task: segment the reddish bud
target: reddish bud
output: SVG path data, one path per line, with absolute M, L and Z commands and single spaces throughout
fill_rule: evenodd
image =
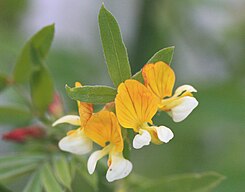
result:
M 60 97 L 58 93 L 56 92 L 54 95 L 52 103 L 49 105 L 48 110 L 50 114 L 56 117 L 59 117 L 63 115 L 63 105 Z
M 10 131 L 3 134 L 2 139 L 5 140 L 13 141 L 18 142 L 24 142 L 29 138 L 40 138 L 44 136 L 45 134 L 44 130 L 41 128 L 37 126 L 30 126 L 28 127 L 18 128 Z

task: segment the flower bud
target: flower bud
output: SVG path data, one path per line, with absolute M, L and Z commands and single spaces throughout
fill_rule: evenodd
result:
M 29 138 L 42 138 L 45 134 L 44 130 L 40 127 L 33 125 L 33 126 L 18 128 L 10 131 L 3 134 L 2 138 L 3 140 L 7 140 L 17 142 L 24 142 Z
M 60 97 L 58 93 L 56 92 L 54 95 L 52 103 L 49 105 L 48 109 L 49 113 L 55 117 L 59 117 L 63 115 L 63 104 Z

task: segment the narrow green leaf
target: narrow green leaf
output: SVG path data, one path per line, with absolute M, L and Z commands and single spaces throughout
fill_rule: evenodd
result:
M 173 57 L 174 52 L 174 48 L 176 47 L 173 46 L 171 47 L 164 48 L 160 50 L 151 57 L 151 59 L 146 63 L 155 63 L 159 61 L 162 61 L 170 65 Z M 138 81 L 143 83 L 144 81 L 142 74 L 142 70 L 141 70 L 138 72 L 134 75 L 133 75 L 132 79 L 138 80 Z
M 28 111 L 24 109 L 19 108 L 9 107 L 2 106 L 1 108 L 0 106 L 0 124 L 17 124 L 25 122 L 30 121 L 32 117 L 32 114 Z
M 142 83 L 144 83 L 144 80 L 142 74 L 142 70 L 139 71 L 131 77 L 133 78 L 131 79 L 134 79 Z
M 31 163 L 33 164 L 28 164 L 21 166 L 16 166 L 9 168 L 10 167 L 2 168 L 0 171 L 0 182 L 12 179 L 18 177 L 19 177 L 30 172 L 34 170 L 38 165 L 37 163 Z
M 40 174 L 41 173 L 37 172 L 33 174 L 29 180 L 26 186 L 25 187 L 23 192 L 42 192 L 42 187 L 40 181 L 41 179 Z
M 152 58 L 146 63 L 155 63 L 159 61 L 162 61 L 170 65 L 173 57 L 174 52 L 174 48 L 175 48 L 173 45 L 172 47 L 168 47 L 160 50 L 152 56 Z
M 45 157 L 46 156 L 38 155 L 31 155 L 25 154 L 27 155 L 11 155 L 0 157 L 0 180 L 7 180 L 12 179 L 16 177 L 21 176 L 35 169 L 38 165 Z
M 55 177 L 51 168 L 50 164 L 46 163 L 43 167 L 41 171 L 41 181 L 46 192 L 61 192 L 63 191 L 61 187 L 55 178 Z
M 72 179 L 74 179 L 74 178 L 76 174 L 76 162 L 77 164 L 76 159 L 77 157 L 72 155 L 72 156 L 69 157 L 70 165 L 70 171 Z
M 80 158 L 76 164 L 76 166 L 75 164 L 77 172 L 79 175 L 79 177 L 82 177 L 83 181 L 89 185 L 93 190 L 94 191 L 98 191 L 98 176 L 97 172 L 96 172 L 91 175 L 88 172 L 86 167 L 87 165 L 86 161 L 84 159 Z
M 34 67 L 34 65 L 38 64 L 40 63 L 36 63 L 37 55 L 33 55 L 32 48 L 36 49 L 38 54 L 38 58 L 41 60 L 44 60 L 48 52 L 52 42 L 54 35 L 54 25 L 50 25 L 45 27 L 35 34 L 25 45 L 19 57 L 15 66 L 13 74 L 15 82 L 19 83 L 23 83 L 28 81 L 30 77 Z
M 211 191 L 220 184 L 223 179 L 224 181 L 224 176 L 214 172 L 205 172 L 207 173 L 195 174 L 187 174 L 177 175 L 155 180 L 145 180 L 135 187 L 130 186 L 130 192 L 132 191 L 137 192 L 149 192 L 147 191 L 155 192 L 161 191 L 182 192 L 209 192 Z
M 69 164 L 65 156 L 59 156 L 61 157 L 56 157 L 53 159 L 54 171 L 56 177 L 58 181 L 66 187 L 71 190 L 71 181 L 72 183 L 71 170 Z
M 2 74 L 0 74 L 0 91 L 2 91 L 5 87 L 6 89 L 7 83 L 8 85 L 8 80 L 6 75 Z
M 114 101 L 115 97 L 117 93 L 116 89 L 106 86 L 86 86 L 71 88 L 70 87 L 66 85 L 66 90 L 69 97 L 75 100 L 79 100 L 79 101 L 91 103 L 98 104 L 106 103 Z
M 91 176 L 88 181 L 87 179 L 86 179 L 82 176 L 76 171 L 76 173 L 73 179 L 72 184 L 72 188 L 74 192 L 78 191 L 78 192 L 82 191 L 87 192 L 110 192 L 108 191 L 104 191 L 104 190 L 100 188 L 100 190 L 98 190 L 98 184 L 95 184 L 95 187 L 91 186 L 91 182 L 93 181 L 94 175 L 95 174 L 97 173 L 93 173 L 93 174 L 88 176 L 88 177 Z M 82 168 L 80 167 L 80 169 L 84 169 Z M 87 171 L 86 169 L 83 170 Z
M 43 66 L 33 73 L 31 77 L 31 92 L 32 100 L 33 104 L 38 111 L 42 114 L 43 114 L 48 107 L 48 105 L 52 102 L 53 98 L 54 87 L 52 79 L 50 74 L 47 69 Z
M 28 165 L 32 163 L 38 163 L 44 159 L 46 157 L 39 155 L 8 155 L 10 156 L 6 156 L 0 157 L 0 170 L 3 169 L 9 168 L 10 169 L 14 167 L 18 167 Z
M 103 48 L 106 61 L 109 73 L 111 78 L 113 82 L 116 87 L 122 82 L 131 77 L 131 73 L 130 64 L 129 64 L 127 51 L 122 39 L 121 32 L 120 34 L 120 29 L 116 20 L 110 12 L 102 5 L 99 15 L 99 22 L 100 32 Z

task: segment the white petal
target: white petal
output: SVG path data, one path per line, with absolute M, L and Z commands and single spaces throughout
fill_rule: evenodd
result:
M 197 92 L 197 90 L 193 87 L 190 85 L 183 85 L 179 87 L 176 89 L 176 90 L 174 95 L 178 95 L 182 93 L 183 91 L 190 92 Z
M 156 129 L 159 140 L 160 140 L 165 143 L 168 143 L 174 136 L 173 132 L 168 128 L 164 126 L 160 126 L 158 127 L 153 127 Z
M 149 132 L 145 130 L 141 129 L 140 130 L 141 133 L 138 134 L 134 137 L 133 142 L 133 146 L 135 149 L 139 149 L 146 145 L 149 145 L 151 140 L 151 136 Z
M 185 119 L 193 110 L 198 104 L 198 102 L 194 97 L 186 96 L 182 98 L 180 98 L 181 102 L 180 104 L 175 107 L 172 108 L 169 114 L 172 116 L 174 122 L 179 122 Z
M 64 116 L 57 120 L 51 125 L 54 126 L 55 126 L 59 124 L 66 123 L 73 125 L 77 125 L 77 126 L 81 125 L 80 118 L 79 116 L 75 115 L 67 115 L 65 116 Z
M 83 131 L 76 131 L 76 132 L 61 139 L 58 145 L 61 150 L 76 154 L 81 155 L 85 154 L 91 151 L 93 146 L 93 144 L 92 140 L 88 138 L 88 137 L 84 135 Z
M 108 154 L 108 152 L 104 150 L 105 148 L 104 149 L 100 150 L 98 150 L 92 153 L 89 158 L 87 164 L 87 166 L 89 174 L 93 174 L 93 173 L 95 170 L 97 163 L 98 160 L 102 158 L 106 155 Z
M 109 168 L 108 169 L 106 176 L 107 180 L 110 182 L 121 179 L 129 175 L 129 174 L 132 170 L 132 166 L 133 167 L 131 162 L 123 157 L 121 153 L 116 153 L 118 154 L 113 154 L 111 157 L 111 164 Z

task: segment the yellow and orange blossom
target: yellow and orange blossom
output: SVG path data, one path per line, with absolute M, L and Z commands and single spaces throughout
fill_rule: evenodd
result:
M 108 164 L 109 167 L 106 176 L 107 180 L 110 182 L 126 177 L 132 170 L 132 163 L 124 158 L 122 153 L 124 145 L 121 133 L 121 129 L 119 125 L 118 121 L 114 113 L 108 110 L 114 107 L 114 103 L 110 103 L 105 106 L 102 110 L 97 113 L 93 113 L 93 108 L 92 104 L 82 102 L 78 101 L 79 116 L 73 115 L 69 115 L 62 117 L 55 122 L 54 122 L 53 126 L 63 123 L 67 123 L 78 126 L 80 127 L 78 129 L 69 131 L 66 137 L 62 138 L 59 143 L 59 146 L 61 150 L 69 152 L 80 155 L 87 153 L 91 151 L 93 142 L 95 142 L 104 149 L 93 152 L 90 156 L 88 162 L 88 170 L 91 175 L 94 171 L 97 163 L 97 161 L 108 154 L 109 155 Z M 76 87 L 82 86 L 77 82 Z
M 192 92 L 197 92 L 196 89 L 189 85 L 185 85 L 178 87 L 172 96 L 172 91 L 174 86 L 175 80 L 175 76 L 174 72 L 169 65 L 161 61 L 154 64 L 147 64 L 143 67 L 142 74 L 144 79 L 145 85 L 158 99 L 158 105 L 159 109 L 168 112 L 175 122 L 179 122 L 185 119 L 192 111 L 198 105 L 198 101 L 193 97 Z
M 144 85 L 139 82 L 135 80 L 126 80 L 125 82 L 120 84 L 118 88 L 118 93 L 115 100 L 116 110 L 118 120 L 121 125 L 126 128 L 133 128 L 134 131 L 139 134 L 136 135 L 133 141 L 133 146 L 137 149 L 150 144 L 150 141 L 156 144 L 159 144 L 163 142 L 167 143 L 171 139 L 173 138 L 173 134 L 171 130 L 164 126 L 157 127 L 155 126 L 150 126 L 147 124 L 153 124 L 152 121 L 153 116 L 156 114 L 158 107 L 159 99 L 148 89 Z
M 99 111 L 101 112 L 96 113 L 90 118 L 85 127 L 85 134 L 92 140 L 104 149 L 93 152 L 89 158 L 87 165 L 89 173 L 92 174 L 94 171 L 98 160 L 107 155 L 109 155 L 108 164 L 109 167 L 106 176 L 107 180 L 110 182 L 126 177 L 132 170 L 132 166 L 131 162 L 125 159 L 122 154 L 123 150 L 123 139 L 121 133 L 121 129 L 118 123 L 116 115 L 112 112 L 105 110 Z
M 87 122 L 92 115 L 93 111 L 93 105 L 89 103 L 85 103 L 83 102 L 77 101 L 78 106 L 79 116 L 75 115 L 67 115 L 62 117 L 54 122 L 52 126 L 55 126 L 59 124 L 67 123 L 72 125 L 79 126 L 76 130 L 72 130 L 68 132 L 66 136 L 60 140 L 59 145 L 59 147 L 61 150 L 80 155 L 86 154 L 92 150 L 92 140 L 87 137 L 84 133 L 84 128 Z M 75 85 L 77 87 L 82 86 L 79 82 L 76 82 Z

